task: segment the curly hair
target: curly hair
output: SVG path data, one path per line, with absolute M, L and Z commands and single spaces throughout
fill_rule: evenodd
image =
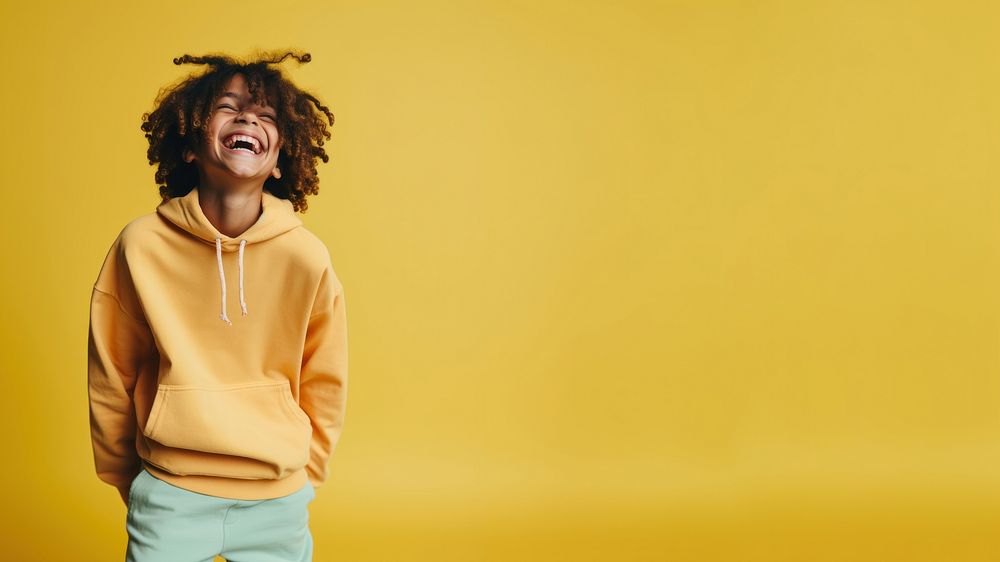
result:
M 331 138 L 324 116 L 332 127 L 334 114 L 313 95 L 300 89 L 288 80 L 279 69 L 268 67 L 292 56 L 301 64 L 311 61 L 310 53 L 257 53 L 248 61 L 217 53 L 198 57 L 186 54 L 173 60 L 175 65 L 187 63 L 208 65 L 209 69 L 160 90 L 154 103 L 155 109 L 142 115 L 142 128 L 149 143 L 147 154 L 150 165 L 158 164 L 155 177 L 163 201 L 189 193 L 198 183 L 198 171 L 194 163 L 185 162 L 182 152 L 193 144 L 209 142 L 207 125 L 214 111 L 214 102 L 222 93 L 230 78 L 237 74 L 243 74 L 253 103 L 272 106 L 277 111 L 277 127 L 282 142 L 278 158 L 281 178 L 268 177 L 263 186 L 273 195 L 292 202 L 295 211 L 305 212 L 308 207 L 306 196 L 319 193 L 316 158 L 326 163 L 330 159 L 323 147 L 325 139 Z

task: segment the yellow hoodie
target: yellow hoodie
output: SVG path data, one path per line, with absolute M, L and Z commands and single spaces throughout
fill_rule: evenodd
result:
M 342 431 L 347 393 L 347 332 L 345 294 L 323 242 L 304 227 L 289 201 L 263 191 L 263 211 L 256 223 L 235 239 L 222 234 L 203 215 L 196 187 L 187 195 L 170 199 L 124 226 L 108 252 L 92 291 L 88 352 L 88 385 L 92 444 L 98 478 L 117 488 L 124 502 L 132 480 L 143 466 L 157 478 L 191 491 L 234 499 L 269 499 L 293 493 L 309 481 L 318 489 L 327 478 L 327 465 Z

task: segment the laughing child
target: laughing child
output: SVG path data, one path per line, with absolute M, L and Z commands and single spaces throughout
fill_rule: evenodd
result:
M 127 508 L 127 561 L 211 561 L 218 554 L 226 559 L 311 560 L 313 548 L 306 508 L 328 476 L 328 463 L 342 433 L 347 395 L 347 326 L 344 288 L 334 270 L 327 247 L 295 214 L 307 209 L 306 196 L 319 193 L 316 160 L 329 161 L 323 146 L 335 117 L 317 98 L 294 85 L 274 66 L 290 56 L 305 64 L 311 55 L 287 53 L 241 61 L 225 55 L 182 56 L 173 62 L 205 65 L 207 69 L 159 92 L 153 112 L 143 114 L 143 126 L 162 201 L 154 211 L 126 223 L 108 251 L 92 291 L 88 349 L 88 390 L 91 434 L 97 477 L 117 489 Z

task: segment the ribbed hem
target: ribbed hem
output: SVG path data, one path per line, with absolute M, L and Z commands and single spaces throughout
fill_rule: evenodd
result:
M 196 475 L 177 475 L 159 468 L 143 459 L 142 464 L 151 475 L 168 483 L 193 492 L 230 499 L 253 500 L 272 499 L 288 495 L 298 491 L 306 484 L 308 478 L 306 469 L 302 468 L 286 478 L 276 480 L 228 478 L 216 476 Z

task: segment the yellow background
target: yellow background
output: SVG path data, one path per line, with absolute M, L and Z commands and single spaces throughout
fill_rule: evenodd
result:
M 215 2 L 4 3 L 0 11 L 0 42 L 6 55 L 0 97 L 3 261 L 0 421 L 3 425 L 1 538 L 7 560 L 120 560 L 126 543 L 122 500 L 93 473 L 85 380 L 88 299 L 102 259 L 121 226 L 159 203 L 139 123 L 159 89 L 202 67 L 171 64 L 181 54 L 294 47 L 313 53 L 311 64 L 283 64 L 291 79 L 329 104 L 337 118 L 320 189 L 302 220 L 326 241 L 350 301 L 351 389 L 344 436 L 331 462 L 331 479 L 310 507 L 317 561 L 982 561 L 1000 559 L 993 533 L 1000 524 L 1000 202 L 996 154 L 1000 120 L 997 27 L 1000 11 L 990 2 L 507 1 Z

